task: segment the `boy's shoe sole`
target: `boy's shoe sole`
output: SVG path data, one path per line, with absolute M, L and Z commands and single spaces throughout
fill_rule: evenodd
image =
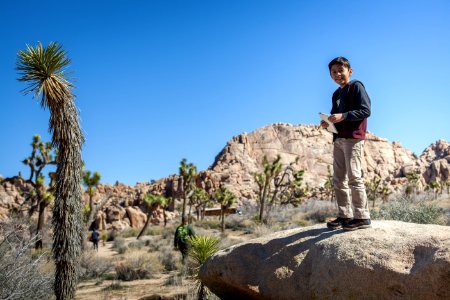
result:
M 371 228 L 373 226 L 369 225 L 360 225 L 362 226 L 348 227 L 344 227 L 342 228 L 346 231 L 352 231 L 356 230 L 361 229 Z

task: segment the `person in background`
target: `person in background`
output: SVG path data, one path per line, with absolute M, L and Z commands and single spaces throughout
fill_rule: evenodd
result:
M 189 237 L 191 237 L 195 236 L 195 233 L 191 225 L 188 225 L 185 218 L 182 218 L 182 224 L 177 227 L 175 231 L 174 242 L 174 247 L 180 251 L 182 255 L 182 260 L 183 264 L 185 264 L 188 253 L 190 246 L 189 241 Z

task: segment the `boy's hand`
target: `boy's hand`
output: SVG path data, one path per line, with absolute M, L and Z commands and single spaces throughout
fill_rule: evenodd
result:
M 326 129 L 329 125 L 328 123 L 322 120 L 320 123 L 320 125 L 321 127 Z
M 344 115 L 342 114 L 333 114 L 328 117 L 328 120 L 333 123 L 338 123 L 344 120 Z

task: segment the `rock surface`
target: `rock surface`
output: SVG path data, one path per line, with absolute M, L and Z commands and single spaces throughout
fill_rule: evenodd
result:
M 295 229 L 277 233 L 230 247 L 211 257 L 202 267 L 199 274 L 202 281 L 217 295 L 222 299 L 411 299 L 450 299 L 450 231 L 448 227 L 435 225 L 423 225 L 393 221 L 375 221 L 370 229 L 346 232 L 342 230 L 330 231 L 321 225 Z

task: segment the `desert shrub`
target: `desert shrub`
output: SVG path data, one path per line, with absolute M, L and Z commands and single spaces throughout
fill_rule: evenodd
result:
M 158 256 L 160 262 L 163 267 L 165 271 L 171 271 L 180 269 L 180 260 L 176 254 L 172 249 L 173 248 L 169 246 L 165 246 L 160 248 Z
M 446 215 L 443 209 L 437 206 L 436 204 L 424 202 L 414 203 L 407 199 L 402 199 L 390 202 L 381 206 L 379 213 L 374 215 L 376 217 L 387 220 L 395 220 L 414 223 L 425 224 L 437 224 L 442 225 L 446 223 Z
M 302 205 L 301 210 L 305 211 L 305 216 L 306 220 L 310 220 L 314 223 L 321 223 L 325 222 L 327 218 L 336 216 L 337 212 L 336 203 L 334 202 L 318 200 L 311 200 L 306 202 Z
M 133 241 L 128 244 L 128 248 L 139 249 L 143 248 L 145 246 L 146 242 L 142 240 L 135 240 L 137 241 Z
M 102 289 L 104 291 L 110 291 L 121 290 L 125 288 L 120 284 L 120 282 L 113 281 L 112 283 Z
M 236 215 L 230 215 L 230 216 L 226 218 L 226 227 L 236 231 L 237 230 L 241 230 L 245 231 L 249 229 L 248 228 L 254 227 L 258 224 L 255 221 L 244 216 L 235 214 Z
M 170 227 L 163 227 L 163 229 L 161 233 L 163 239 L 172 239 L 174 238 L 174 234 L 176 227 L 172 226 Z
M 168 245 L 169 244 L 173 244 L 173 240 L 169 241 L 162 239 L 148 239 L 150 240 L 146 240 L 146 246 L 147 246 L 149 250 L 147 251 L 151 252 L 155 252 L 158 251 L 163 247 Z
M 268 226 L 264 224 L 260 224 L 254 227 L 252 232 L 251 233 L 255 235 L 257 237 L 266 236 L 274 232 L 274 230 Z
M 160 271 L 161 267 L 157 259 L 153 256 L 145 253 L 138 253 L 132 253 L 123 261 L 117 264 L 115 268 L 117 279 L 125 281 L 129 281 L 141 279 L 151 278 L 156 272 Z
M 120 237 L 125 238 L 133 237 L 137 237 L 141 229 L 135 228 L 128 228 L 120 232 Z
M 206 217 L 205 219 L 201 221 L 196 223 L 195 226 L 199 228 L 208 229 L 220 229 L 221 227 L 221 225 L 218 217 Z M 227 220 L 227 217 L 226 218 Z
M 154 236 L 157 235 L 162 235 L 163 233 L 167 228 L 166 228 L 162 226 L 158 226 L 154 225 L 156 226 L 150 226 L 146 229 L 145 234 L 146 235 Z
M 53 274 L 48 272 L 43 271 L 45 264 L 46 253 L 42 253 L 32 256 L 32 251 L 36 238 L 29 235 L 29 227 L 18 222 L 14 221 L 0 221 L 0 299 L 48 299 L 52 298 L 53 291 L 52 287 L 53 283 Z
M 166 281 L 164 283 L 165 286 L 182 286 L 183 282 L 183 275 L 181 274 L 175 274 L 173 275 L 168 277 Z
M 97 278 L 102 276 L 106 273 L 112 270 L 113 265 L 108 259 L 97 256 L 95 251 L 87 251 L 82 254 L 80 262 L 80 268 L 79 270 L 80 278 L 83 279 Z
M 126 244 L 126 242 L 124 238 L 120 237 L 116 237 L 114 240 L 112 248 L 120 254 L 122 254 L 126 252 L 128 248 Z

